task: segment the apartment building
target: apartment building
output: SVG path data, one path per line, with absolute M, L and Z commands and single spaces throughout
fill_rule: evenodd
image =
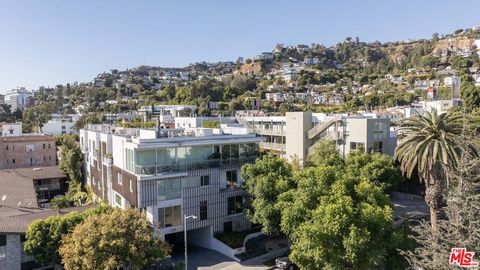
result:
M 23 87 L 20 88 L 11 90 L 11 91 L 6 94 L 5 93 L 4 100 L 5 104 L 12 106 L 10 108 L 12 112 L 13 112 L 18 109 L 22 109 L 26 107 L 32 106 L 34 103 L 33 93 L 29 91 Z
M 158 127 L 153 129 L 130 129 L 104 125 L 90 125 L 87 129 L 80 129 L 80 145 L 85 157 L 85 169 L 86 181 L 98 198 L 108 201 L 110 205 L 123 208 L 129 206 L 144 210 L 150 220 L 158 230 L 158 236 L 167 240 L 176 239 L 183 231 L 183 215 L 196 215 L 198 219 L 188 222 L 187 230 L 195 236 L 203 235 L 205 239 L 211 239 L 215 232 L 244 230 L 249 228 L 250 224 L 243 214 L 242 205 L 244 192 L 241 187 L 240 167 L 246 163 L 253 162 L 257 154 L 258 143 L 262 139 L 252 134 L 231 135 L 222 133 L 220 129 L 195 128 L 187 129 L 163 129 Z
M 76 122 L 80 116 L 77 114 L 69 114 L 65 115 L 59 114 L 51 114 L 51 119 L 46 123 L 42 126 L 42 131 L 47 134 L 57 135 L 72 134 L 77 134 L 74 126 Z
M 237 117 L 238 121 L 246 125 L 250 130 L 264 138 L 264 141 L 260 142 L 260 146 L 265 149 L 273 151 L 291 160 L 295 159 L 304 163 L 307 159 L 309 154 L 314 150 L 321 138 L 325 138 L 334 141 L 340 154 L 345 157 L 351 151 L 361 147 L 368 151 L 378 152 L 393 156 L 397 141 L 395 132 L 390 131 L 390 118 L 377 118 L 359 115 L 359 116 L 315 114 L 308 112 L 287 112 L 285 116 L 269 116 Z
M 13 136 L 20 136 L 22 133 L 22 124 L 20 123 L 1 123 L 0 126 L 0 137 Z
M 23 134 L 16 136 L 6 136 L 0 137 L 0 169 L 9 169 L 33 167 L 48 166 L 52 166 L 56 165 L 57 159 L 55 143 L 54 137 L 50 135 L 38 134 Z

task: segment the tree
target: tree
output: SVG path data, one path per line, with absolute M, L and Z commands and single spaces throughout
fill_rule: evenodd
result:
M 464 83 L 461 88 L 461 97 L 464 102 L 465 102 L 465 106 L 469 109 L 471 109 L 476 108 L 480 106 L 480 87 L 478 87 L 470 83 Z
M 292 177 L 292 169 L 285 159 L 275 157 L 271 153 L 261 159 L 257 159 L 255 164 L 247 164 L 242 167 L 241 174 L 242 178 L 245 179 L 244 186 L 249 195 L 246 199 L 246 203 L 247 207 L 246 211 L 247 217 L 254 223 L 262 224 L 262 231 L 268 234 L 278 234 L 280 231 L 280 210 L 275 205 L 280 194 L 294 187 L 294 183 Z
M 419 115 L 401 120 L 398 125 L 398 130 L 402 137 L 401 143 L 396 147 L 395 158 L 399 160 L 401 169 L 407 177 L 411 177 L 412 173 L 416 170 L 421 180 L 425 183 L 426 189 L 425 201 L 430 208 L 431 224 L 435 229 L 441 214 L 441 210 L 444 205 L 443 194 L 448 183 L 447 172 L 447 168 L 456 168 L 459 160 L 461 149 L 461 144 L 463 149 L 470 151 L 478 157 L 478 153 L 470 142 L 462 141 L 460 137 L 463 126 L 463 118 L 461 114 L 455 113 L 447 113 L 439 115 L 435 112 L 431 114 L 427 113 L 424 117 Z
M 79 146 L 75 140 L 75 135 L 63 135 L 62 140 L 61 138 L 62 144 L 60 147 L 61 156 L 60 161 L 60 168 L 72 181 L 81 182 L 82 178 L 82 172 L 83 156 Z
M 36 220 L 30 224 L 26 233 L 26 240 L 24 244 L 24 250 L 28 255 L 32 255 L 36 262 L 44 266 L 58 265 L 61 263 L 61 259 L 58 250 L 60 246 L 60 242 L 63 236 L 73 231 L 76 225 L 80 223 L 88 216 L 110 211 L 110 208 L 106 206 L 100 206 L 100 207 L 88 210 L 82 213 L 72 212 L 62 216 L 52 216 L 42 220 Z
M 469 251 L 476 251 L 480 250 L 480 224 L 477 219 L 480 213 L 479 175 L 480 164 L 478 159 L 473 159 L 470 161 L 463 160 L 460 164 L 460 169 L 452 173 L 451 177 L 457 184 L 447 197 L 448 204 L 445 208 L 446 219 L 438 221 L 437 230 L 432 230 L 431 226 L 426 222 L 422 222 L 417 226 L 413 227 L 414 234 L 411 236 L 417 241 L 417 247 L 411 251 L 404 251 L 403 253 L 413 268 L 418 269 L 459 269 L 449 264 L 450 253 L 452 248 L 457 247 L 465 248 Z
M 401 178 L 401 173 L 387 156 L 376 153 L 368 153 L 361 150 L 353 152 L 347 156 L 345 161 L 340 159 L 334 145 L 327 141 L 321 141 L 307 163 L 310 167 L 295 172 L 293 177 L 296 187 L 279 194 L 276 206 L 281 212 L 281 231 L 289 237 L 292 243 L 290 258 L 303 269 L 369 269 L 386 263 L 387 259 L 400 265 L 406 262 L 395 249 L 405 244 L 406 234 L 392 230 L 393 211 L 387 193 Z
M 303 269 L 370 269 L 380 266 L 384 261 L 389 247 L 389 243 L 392 233 L 393 212 L 388 195 L 384 192 L 383 188 L 370 181 L 345 174 L 338 178 L 317 199 L 317 203 L 311 212 L 310 217 L 307 221 L 300 224 L 293 232 L 290 259 Z M 304 196 L 305 190 L 299 190 L 297 196 Z M 283 211 L 296 211 L 287 208 Z
M 317 144 L 315 148 L 313 153 L 309 156 L 307 162 L 308 166 L 318 167 L 323 165 L 332 166 L 343 166 L 343 160 L 340 156 L 337 150 L 334 142 L 325 139 L 321 139 Z
M 169 253 L 169 247 L 158 238 L 153 238 L 154 229 L 147 219 L 146 215 L 130 208 L 124 210 L 116 208 L 112 212 L 99 215 L 93 215 L 88 217 L 69 234 L 63 237 L 59 251 L 62 258 L 62 262 L 66 270 L 75 269 L 141 269 L 152 264 L 157 260 L 162 258 Z

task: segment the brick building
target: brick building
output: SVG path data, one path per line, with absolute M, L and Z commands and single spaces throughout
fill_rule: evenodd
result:
M 38 134 L 23 134 L 19 136 L 0 137 L 0 169 L 9 169 L 22 168 L 46 166 L 53 166 L 57 164 L 55 141 L 54 137 L 50 135 Z

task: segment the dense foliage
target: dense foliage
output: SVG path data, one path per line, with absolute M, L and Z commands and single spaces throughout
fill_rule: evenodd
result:
M 123 210 L 118 208 L 107 213 L 99 215 L 93 215 L 85 219 L 81 224 L 77 225 L 71 233 L 62 237 L 62 244 L 59 251 L 62 258 L 63 265 L 66 270 L 75 269 L 141 269 L 152 264 L 157 260 L 162 258 L 169 253 L 169 247 L 163 243 L 160 239 L 153 236 L 154 230 L 146 215 L 130 208 Z
M 242 169 L 242 176 L 253 207 L 249 211 L 249 217 L 253 222 L 262 224 L 266 233 L 278 233 L 278 230 L 288 236 L 292 243 L 290 258 L 303 269 L 344 269 L 348 268 L 367 269 L 383 265 L 387 260 L 387 256 L 397 258 L 399 266 L 404 262 L 395 249 L 403 245 L 406 238 L 392 228 L 393 212 L 388 192 L 402 180 L 400 171 L 387 156 L 379 154 L 365 153 L 361 151 L 353 152 L 344 161 L 339 155 L 332 142 L 323 141 L 309 159 L 309 167 L 293 172 L 285 160 L 268 155 L 253 165 L 245 165 Z

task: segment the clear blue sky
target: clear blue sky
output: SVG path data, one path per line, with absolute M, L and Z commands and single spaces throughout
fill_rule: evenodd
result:
M 480 0 L 411 0 L 397 1 L 375 0 L 288 1 L 278 0 L 243 0 L 239 1 L 217 0 L 165 1 L 115 0 L 0 0 L 0 93 L 20 85 L 35 90 L 40 85 L 50 86 L 76 81 L 89 81 L 97 74 L 114 68 L 123 69 L 143 64 L 162 66 L 184 66 L 196 61 L 217 61 L 234 60 L 239 56 L 251 56 L 262 51 L 271 50 L 276 43 L 291 45 L 301 43 L 308 44 L 315 42 L 331 45 L 341 41 L 348 36 L 359 36 L 362 41 L 389 41 L 422 38 L 430 38 L 433 32 L 448 33 L 457 29 L 480 25 Z

